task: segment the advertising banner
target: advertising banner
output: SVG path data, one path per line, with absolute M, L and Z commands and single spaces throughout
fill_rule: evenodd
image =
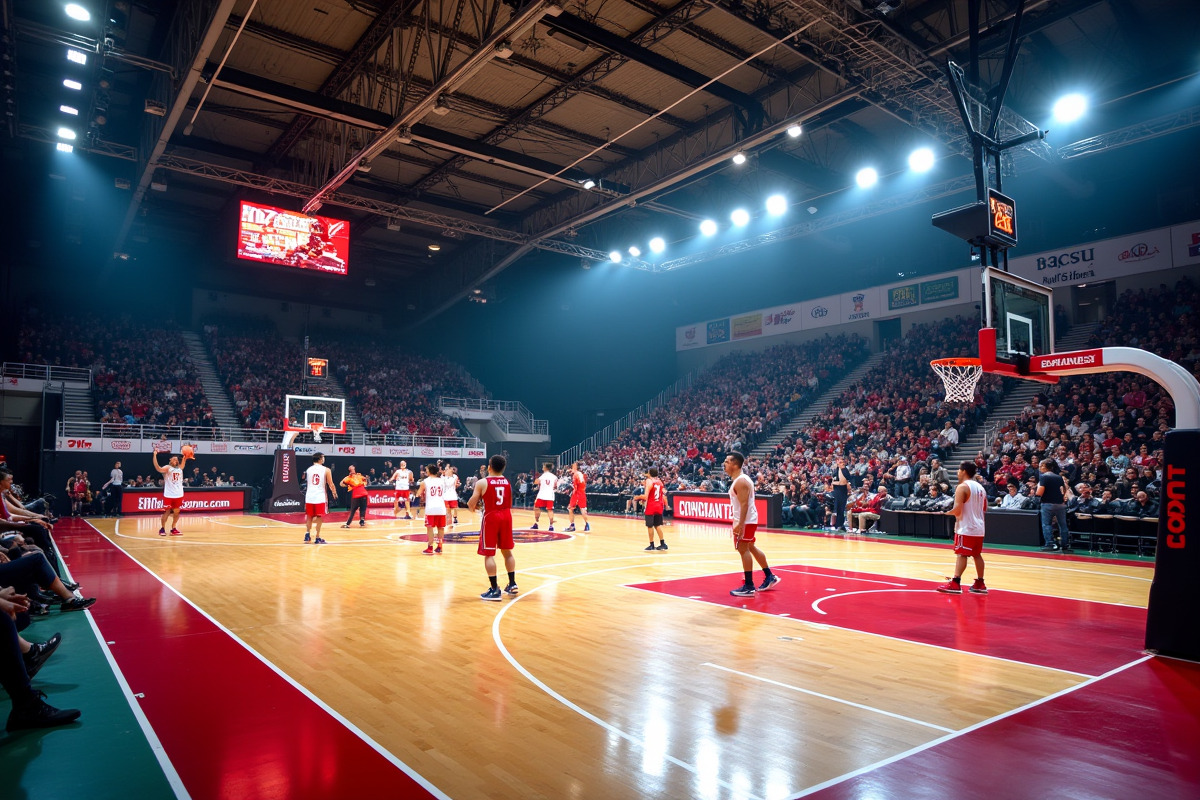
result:
M 459 447 L 441 447 L 441 454 L 443 458 L 462 458 L 464 454 L 464 449 Z
M 737 340 L 761 336 L 763 331 L 762 318 L 762 312 L 757 311 L 733 317 L 731 321 L 732 333 L 732 339 Z
M 482 459 L 487 458 L 486 448 L 466 448 L 464 457 L 473 459 L 476 458 Z
M 796 303 L 762 310 L 762 335 L 767 336 L 779 335 L 801 330 L 800 304 Z
M 1149 595 L 1145 649 L 1171 656 L 1200 662 L 1200 625 L 1195 624 L 1200 611 L 1200 581 L 1195 580 L 1200 571 L 1200 533 L 1187 531 L 1187 503 L 1200 499 L 1200 430 L 1178 430 L 1166 434 L 1162 478 L 1162 500 L 1159 515 L 1155 569 Z
M 914 283 L 887 288 L 887 310 L 893 311 L 916 306 L 920 304 L 919 284 Z
M 668 495 L 674 518 L 732 524 L 732 507 L 726 493 L 673 492 Z M 782 514 L 782 501 L 780 496 L 756 496 L 755 502 L 761 525 L 768 527 L 780 527 Z
M 263 505 L 263 511 L 277 513 L 304 510 L 304 488 L 301 483 L 304 470 L 295 450 L 279 448 L 274 455 L 273 486 L 270 498 Z
M 397 490 L 393 489 L 382 489 L 368 488 L 368 507 L 393 507 L 395 498 L 397 494 Z
M 1200 221 L 1194 221 L 1186 224 L 1176 226 L 1171 229 L 1172 254 L 1173 266 L 1178 267 L 1200 263 Z
M 958 276 L 951 276 L 944 278 L 920 282 L 920 301 L 922 305 L 959 299 L 959 281 Z
M 705 346 L 703 327 L 701 323 L 689 325 L 676 328 L 676 350 L 679 351 Z
M 1129 274 L 1156 271 L 1172 267 L 1171 229 L 1163 228 L 1013 259 L 1009 261 L 1010 272 L 1048 287 L 1055 288 L 1117 278 Z
M 856 322 L 881 317 L 880 302 L 882 291 L 877 288 L 873 288 L 860 291 L 843 294 L 840 299 L 841 316 L 836 322 L 841 323 Z
M 347 221 L 321 216 L 311 216 L 279 208 L 242 201 L 241 206 L 236 254 L 237 258 L 279 265 L 345 275 L 347 271 L 349 248 L 349 225 Z
M 247 506 L 248 489 L 239 489 L 219 490 L 185 490 L 182 509 L 186 512 L 212 512 L 245 511 Z M 129 514 L 161 514 L 164 508 L 162 490 L 147 491 L 136 489 L 124 489 L 121 495 L 122 513 Z
M 730 319 L 727 317 L 717 320 L 710 321 L 706 323 L 706 345 L 712 345 L 730 341 Z
M 835 297 L 805 301 L 800 304 L 800 327 L 805 330 L 840 324 L 840 298 Z

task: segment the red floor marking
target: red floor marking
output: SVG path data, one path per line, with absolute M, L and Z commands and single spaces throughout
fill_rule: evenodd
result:
M 140 704 L 192 798 L 317 798 L 375 796 L 414 798 L 438 797 L 370 746 L 82 520 L 65 520 L 55 527 L 55 538 L 75 580 L 83 584 L 88 595 L 100 598 L 91 611 L 133 693 L 144 693 Z
M 1145 609 L 995 590 L 988 595 L 942 595 L 932 591 L 939 583 L 877 574 L 796 565 L 778 567 L 782 583 L 776 588 L 747 599 L 730 596 L 729 591 L 741 583 L 740 573 L 636 584 L 637 588 L 725 605 L 933 645 L 1091 675 L 1099 675 L 1136 658 L 1144 645 Z M 825 597 L 819 606 L 826 614 L 817 613 L 811 605 Z
M 877 797 L 942 798 L 962 795 L 1023 798 L 1195 798 L 1200 796 L 1200 664 L 1155 657 L 1126 670 L 898 760 L 804 796 L 820 800 L 864 800 Z

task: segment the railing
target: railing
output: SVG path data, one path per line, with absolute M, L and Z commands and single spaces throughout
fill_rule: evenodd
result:
M 281 430 L 245 429 L 99 423 L 61 422 L 57 426 L 58 437 L 76 439 L 89 438 L 135 440 L 165 439 L 169 441 L 191 442 L 233 441 L 238 442 L 281 442 L 285 433 Z M 445 437 L 390 433 L 386 434 L 353 433 L 341 434 L 323 432 L 322 443 L 367 445 L 452 447 L 475 448 L 484 446 L 476 437 Z
M 36 380 L 50 380 L 60 382 L 71 382 L 91 384 L 92 374 L 91 369 L 50 365 L 4 362 L 2 368 L 3 376 Z
M 690 372 L 662 391 L 657 395 L 622 418 L 571 448 L 558 455 L 558 464 L 569 464 L 577 460 L 584 453 L 605 446 L 626 430 L 658 408 L 662 407 L 683 392 L 691 388 L 696 378 L 696 372 Z
M 493 422 L 507 433 L 515 432 L 520 433 L 530 432 L 548 436 L 548 421 L 534 418 L 532 412 L 519 401 L 498 401 L 480 398 L 460 398 L 440 397 L 439 402 L 439 410 L 448 416 L 455 416 L 454 412 L 470 411 L 491 412 L 505 415 L 504 419 L 493 418 Z M 516 431 L 511 428 L 511 420 L 516 420 L 518 424 Z

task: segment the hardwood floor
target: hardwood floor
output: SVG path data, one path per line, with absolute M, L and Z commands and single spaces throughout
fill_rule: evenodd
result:
M 423 544 L 397 538 L 424 531 L 414 523 L 377 519 L 364 529 L 325 525 L 326 546 L 302 545 L 303 524 L 252 516 L 184 516 L 183 537 L 159 538 L 157 517 L 95 521 L 103 534 L 450 797 L 611 797 L 784 798 L 1078 685 L 1104 669 L 1074 656 L 1089 645 L 1070 636 L 1098 615 L 1126 615 L 1111 657 L 1133 662 L 1141 643 L 1130 638 L 1145 605 L 1152 571 L 1142 565 L 986 552 L 989 596 L 946 597 L 930 590 L 954 564 L 949 548 L 759 532 L 759 542 L 784 581 L 774 591 L 744 600 L 726 595 L 742 576 L 725 528 L 684 522 L 667 527 L 668 552 L 642 552 L 647 537 L 639 519 L 593 518 L 591 534 L 517 546 L 519 598 L 491 604 L 478 598 L 488 584 L 473 543 L 448 543 L 443 556 L 421 556 Z M 476 530 L 475 518 L 463 510 L 459 530 Z M 516 512 L 518 526 L 532 523 L 532 513 Z M 1025 618 L 1007 613 L 1021 605 Z

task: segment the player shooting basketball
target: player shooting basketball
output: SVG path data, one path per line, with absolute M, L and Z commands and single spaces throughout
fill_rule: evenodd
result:
M 191 445 L 183 445 L 182 456 L 172 455 L 167 466 L 161 466 L 157 460 L 158 450 L 152 452 L 153 467 L 163 476 L 164 486 L 164 510 L 161 518 L 159 536 L 167 536 L 167 520 L 171 519 L 170 535 L 175 536 L 182 535 L 177 526 L 182 507 L 184 494 L 183 483 L 183 468 L 187 461 L 193 457 L 195 448 Z

